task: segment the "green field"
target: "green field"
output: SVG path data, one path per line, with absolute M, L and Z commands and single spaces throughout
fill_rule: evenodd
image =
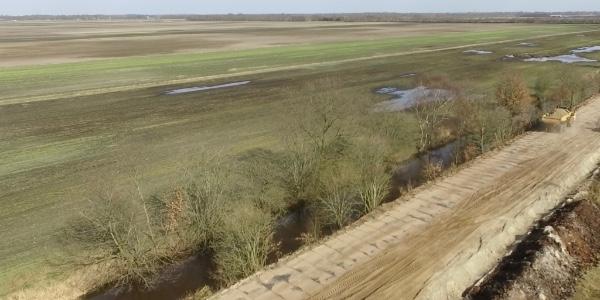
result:
M 243 72 L 266 70 L 272 68 L 320 63 L 382 55 L 408 53 L 416 51 L 431 50 L 475 44 L 488 43 L 554 34 L 593 30 L 595 26 L 575 25 L 507 25 L 506 29 L 493 29 L 468 32 L 429 34 L 421 36 L 391 38 L 376 40 L 285 46 L 235 51 L 136 57 L 62 64 L 0 69 L 0 89 L 4 92 L 0 102 L 31 96 L 39 96 L 58 93 L 70 93 L 83 90 L 112 88 L 116 86 L 123 87 L 139 84 Z
M 325 91 L 306 89 L 330 78 L 342 83 L 336 92 L 342 96 L 367 98 L 376 103 L 389 97 L 373 94 L 374 89 L 387 86 L 409 87 L 414 84 L 411 78 L 400 78 L 405 73 L 431 74 L 444 73 L 475 95 L 489 95 L 498 78 L 506 71 L 519 70 L 532 82 L 537 76 L 574 68 L 582 72 L 598 70 L 600 64 L 564 65 L 557 63 L 531 63 L 501 60 L 504 55 L 517 53 L 562 54 L 575 47 L 596 45 L 600 38 L 600 32 L 576 33 L 600 28 L 587 25 L 506 25 L 506 29 L 480 30 L 470 32 L 434 34 L 363 41 L 307 44 L 234 51 L 135 57 L 0 69 L 0 180 L 0 295 L 34 283 L 39 277 L 28 276 L 46 265 L 58 248 L 53 236 L 69 218 L 77 214 L 87 194 L 102 185 L 125 184 L 134 176 L 140 180 L 145 193 L 158 192 L 175 180 L 189 161 L 193 161 L 203 149 L 216 149 L 228 154 L 242 154 L 257 148 L 281 149 L 293 112 L 289 108 L 308 97 Z M 411 118 L 406 117 L 406 133 L 396 141 L 395 158 L 402 161 L 414 153 L 417 130 Z M 165 91 L 175 88 L 249 80 L 247 86 L 174 96 L 164 95 Z M 161 82 L 233 73 L 231 77 L 166 86 Z M 463 51 L 472 47 L 435 51 L 431 50 L 492 42 L 472 48 L 494 51 L 491 55 L 464 55 Z M 59 99 L 31 102 L 35 97 L 62 94 Z M 537 43 L 536 47 L 527 48 L 517 45 L 517 39 Z M 397 53 L 401 55 L 367 59 L 361 58 Z M 87 96 L 74 96 L 77 92 L 95 90 Z M 299 66 L 275 72 L 269 68 Z M 116 88 L 113 92 L 103 93 L 102 89 Z M 553 34 L 568 34 L 554 37 L 538 37 Z M 138 84 L 150 84 L 141 88 L 133 88 Z M 257 71 L 241 76 L 235 73 Z M 585 56 L 598 58 L 598 53 Z

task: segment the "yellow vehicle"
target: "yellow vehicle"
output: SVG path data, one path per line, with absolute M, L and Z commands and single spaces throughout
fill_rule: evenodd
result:
M 541 121 L 547 131 L 553 130 L 557 130 L 562 131 L 566 127 L 571 127 L 576 118 L 576 113 L 568 109 L 563 107 L 558 107 L 560 108 L 555 109 L 552 113 L 544 114 Z

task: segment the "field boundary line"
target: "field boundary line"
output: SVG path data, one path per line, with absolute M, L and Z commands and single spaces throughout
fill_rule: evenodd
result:
M 253 75 L 310 68 L 332 66 L 346 63 L 359 62 L 378 59 L 439 52 L 483 46 L 494 45 L 543 38 L 598 32 L 600 29 L 593 30 L 579 31 L 574 32 L 533 36 L 525 38 L 512 39 L 490 42 L 462 45 L 432 49 L 417 50 L 360 57 L 320 62 L 292 65 L 273 67 L 257 70 L 193 77 L 181 79 L 167 80 L 134 84 L 123 86 L 84 90 L 75 92 L 61 93 L 39 96 L 19 97 L 0 100 L 0 106 L 15 104 L 20 104 L 80 97 L 136 90 L 148 88 L 165 86 L 189 83 Z

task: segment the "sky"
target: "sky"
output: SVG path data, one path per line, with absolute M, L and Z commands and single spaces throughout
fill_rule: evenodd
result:
M 182 14 L 266 13 L 320 13 L 343 12 L 473 12 L 500 11 L 504 12 L 513 11 L 600 11 L 600 0 L 498 0 L 494 1 L 484 0 L 336 0 L 2 0 L 0 6 L 0 15 L 57 14 Z

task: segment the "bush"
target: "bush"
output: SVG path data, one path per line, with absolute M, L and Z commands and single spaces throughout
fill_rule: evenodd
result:
M 367 214 L 373 211 L 382 204 L 389 192 L 390 188 L 390 180 L 389 175 L 383 173 L 379 173 L 369 177 L 362 176 L 361 180 L 358 184 L 359 194 L 362 201 L 363 209 L 366 215 Z
M 274 233 L 274 221 L 271 216 L 248 204 L 240 204 L 237 209 L 233 211 L 219 232 L 219 238 L 215 246 L 215 260 L 217 267 L 216 279 L 225 285 L 230 285 L 245 277 L 249 276 L 263 268 L 267 264 L 269 255 L 278 248 L 273 239 Z
M 524 79 L 518 74 L 513 73 L 511 74 L 507 74 L 498 84 L 496 88 L 496 98 L 498 103 L 510 111 L 514 117 L 519 115 L 526 110 L 529 105 L 531 105 L 531 101 L 530 92 Z
M 107 268 L 106 272 L 114 276 L 108 280 L 120 285 L 139 285 L 150 287 L 158 273 L 167 265 L 194 252 L 208 250 L 217 238 L 229 206 L 226 201 L 229 196 L 229 188 L 226 172 L 218 159 L 210 158 L 211 163 L 201 163 L 188 171 L 188 181 L 162 196 L 158 196 L 148 199 L 142 193 L 137 183 L 133 186 L 123 186 L 119 189 L 107 188 L 93 194 L 89 207 L 82 212 L 80 217 L 73 220 L 65 230 L 65 251 L 74 258 L 71 262 L 75 264 L 95 264 Z
M 441 162 L 436 161 L 429 159 L 427 159 L 424 164 L 424 167 L 422 173 L 422 177 L 427 181 L 432 181 L 439 177 L 442 174 L 443 170 L 443 166 Z
M 278 161 L 277 168 L 278 182 L 280 186 L 287 194 L 288 202 L 292 205 L 296 204 L 311 198 L 315 195 L 315 191 L 318 178 L 321 161 L 319 157 L 319 153 L 314 150 L 301 145 L 294 149 L 284 154 L 283 158 Z
M 155 235 L 155 229 L 151 223 L 155 218 L 150 215 L 144 199 L 130 193 L 119 191 L 105 191 L 90 199 L 90 206 L 82 212 L 80 217 L 71 221 L 65 232 L 65 237 L 67 241 L 65 250 L 71 253 L 74 264 L 97 264 L 114 277 L 108 280 L 115 281 L 118 285 L 135 284 L 141 284 L 147 287 L 152 286 L 154 278 L 160 268 L 170 262 L 165 247 Z
M 246 199 L 265 212 L 269 212 L 274 215 L 279 215 L 284 214 L 289 207 L 295 203 L 298 196 L 306 193 L 300 192 L 289 193 L 284 187 L 290 186 L 297 187 L 302 185 L 301 183 L 288 185 L 283 183 L 282 179 L 288 180 L 287 174 L 290 170 L 283 164 L 284 158 L 283 154 L 261 149 L 257 149 L 249 152 L 239 159 L 241 163 L 240 168 L 240 178 L 236 178 L 236 181 L 243 192 L 237 196 Z M 299 191 L 295 187 L 294 191 Z M 304 174 L 311 175 L 309 172 Z M 290 196 L 292 193 L 295 197 Z
M 370 213 L 382 204 L 389 192 L 390 188 L 390 176 L 386 171 L 386 166 L 385 162 L 386 152 L 382 141 L 370 138 L 367 142 L 356 146 L 353 154 L 351 158 L 355 165 L 359 174 L 357 182 L 355 183 L 358 195 L 362 201 L 363 210 L 365 214 Z
M 163 196 L 154 198 L 160 218 L 160 227 L 163 240 L 169 245 L 171 254 L 177 256 L 188 255 L 193 252 L 209 250 L 216 239 L 230 208 L 229 200 L 233 193 L 233 185 L 230 170 L 220 157 L 212 155 L 206 155 L 203 159 L 188 169 L 181 184 Z
M 342 228 L 350 222 L 356 214 L 359 204 L 356 190 L 353 185 L 357 180 L 354 174 L 350 174 L 349 169 L 338 167 L 330 169 L 325 177 L 324 175 L 321 183 L 320 194 L 313 208 L 317 213 L 323 225 L 337 229 Z

